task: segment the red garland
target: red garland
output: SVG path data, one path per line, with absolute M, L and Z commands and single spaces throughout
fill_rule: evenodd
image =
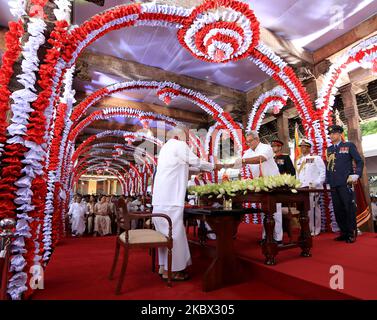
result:
M 10 105 L 9 102 L 9 98 L 11 93 L 8 88 L 9 82 L 13 74 L 13 66 L 15 62 L 20 54 L 22 49 L 20 43 L 20 39 L 24 33 L 23 24 L 21 20 L 9 23 L 9 31 L 5 35 L 5 42 L 6 50 L 2 58 L 2 64 L 0 70 L 0 143 L 4 144 L 6 140 L 7 114 Z
M 59 158 L 60 146 L 62 138 L 62 134 L 65 124 L 65 117 L 67 109 L 67 105 L 63 103 L 60 103 L 57 109 L 57 115 L 54 128 L 53 137 L 52 142 L 51 140 L 50 155 L 50 159 L 48 171 L 56 170 L 59 163 Z
M 38 84 L 42 89 L 36 100 L 32 105 L 34 111 L 30 114 L 27 134 L 25 138 L 38 144 L 42 144 L 44 141 L 44 136 L 46 124 L 46 119 L 44 113 L 49 103 L 50 98 L 52 94 L 53 78 L 55 75 L 55 66 L 60 56 L 60 51 L 63 47 L 63 44 L 66 39 L 68 25 L 66 21 L 59 21 L 55 23 L 55 28 L 51 33 L 48 42 L 53 48 L 48 49 L 44 59 L 44 63 L 40 65 L 39 74 L 40 80 L 38 80 Z
M 14 201 L 16 197 L 15 192 L 19 189 L 15 186 L 15 182 L 22 176 L 21 170 L 23 166 L 21 160 L 26 149 L 23 145 L 19 144 L 10 144 L 5 146 L 4 156 L 2 160 L 2 166 L 0 184 L 0 220 L 7 217 L 12 218 L 16 218 L 16 207 Z
M 35 255 L 43 252 L 43 242 L 39 241 L 40 247 L 38 253 L 35 253 L 35 245 L 34 241 L 39 239 L 37 235 L 38 226 L 41 226 L 39 233 L 43 234 L 43 222 L 45 202 L 47 191 L 46 180 L 47 182 L 47 174 L 42 176 L 38 176 L 33 180 L 32 184 L 31 189 L 33 193 L 32 202 L 35 207 L 33 211 L 29 212 L 28 214 L 32 219 L 29 223 L 31 237 L 24 237 L 25 247 L 27 251 L 24 255 L 26 262 L 26 271 L 31 266 L 35 264 L 34 259 Z M 33 290 L 28 285 L 28 290 L 24 294 L 26 299 L 32 294 Z M 28 272 L 28 284 L 32 274 Z
M 75 151 L 72 157 L 72 162 L 75 162 L 81 153 L 84 148 L 90 144 L 95 140 L 98 138 L 94 135 L 88 138 L 82 143 L 81 143 Z

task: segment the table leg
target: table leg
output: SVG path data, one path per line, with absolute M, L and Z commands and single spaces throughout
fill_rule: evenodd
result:
M 278 248 L 277 243 L 274 239 L 274 229 L 275 225 L 274 214 L 273 212 L 276 211 L 271 207 L 273 206 L 268 206 L 268 210 L 262 209 L 264 213 L 264 222 L 263 220 L 266 236 L 266 238 L 262 246 L 262 251 L 265 256 L 265 264 L 268 265 L 274 265 L 277 263 L 276 262 L 275 258 L 278 252 Z
M 302 250 L 301 255 L 301 256 L 306 257 L 311 257 L 311 255 L 310 251 L 312 247 L 312 237 L 310 231 L 309 222 L 308 211 L 304 203 L 300 203 L 297 205 L 299 212 L 300 210 L 300 215 L 299 220 L 301 228 L 301 232 L 299 238 L 299 245 Z
M 237 222 L 237 217 L 212 217 L 208 216 L 207 221 L 210 226 L 216 233 L 216 250 L 215 257 L 203 276 L 202 288 L 205 292 L 221 288 L 227 285 L 234 284 L 242 280 L 243 275 L 240 262 L 235 253 L 234 246 L 234 242 L 233 238 L 235 225 Z
M 200 221 L 198 229 L 198 233 L 199 243 L 202 245 L 204 245 L 206 241 L 207 235 L 207 231 L 205 225 L 205 221 L 203 217 Z

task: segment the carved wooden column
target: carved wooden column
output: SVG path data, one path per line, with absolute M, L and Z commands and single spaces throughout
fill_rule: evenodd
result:
M 284 111 L 278 116 L 277 121 L 278 137 L 284 144 L 282 150 L 283 153 L 290 153 L 289 148 L 288 141 L 289 143 L 289 119 L 288 115 L 286 111 Z
M 344 112 L 347 123 L 348 131 L 348 140 L 355 144 L 361 156 L 364 161 L 364 166 L 365 166 L 365 159 L 363 154 L 362 143 L 362 138 L 359 121 L 359 116 L 356 97 L 355 91 L 355 87 L 350 83 L 340 88 L 340 91 L 344 108 Z M 367 173 L 365 167 L 362 174 L 361 181 L 363 186 L 364 192 L 368 204 L 370 207 L 370 200 L 369 185 Z M 369 231 L 373 231 L 373 225 L 372 216 L 368 223 L 365 229 Z

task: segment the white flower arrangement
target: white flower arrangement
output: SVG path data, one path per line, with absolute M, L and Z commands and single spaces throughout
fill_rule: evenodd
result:
M 205 196 L 209 198 L 215 197 L 219 198 L 226 197 L 234 197 L 238 195 L 245 195 L 251 192 L 270 192 L 279 189 L 290 189 L 291 192 L 296 193 L 301 184 L 295 177 L 287 174 L 263 177 L 252 179 L 238 180 L 226 182 L 218 184 L 209 184 L 201 186 L 192 186 L 187 189 L 189 193 L 200 197 Z

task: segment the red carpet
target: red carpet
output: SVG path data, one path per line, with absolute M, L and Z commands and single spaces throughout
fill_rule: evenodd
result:
M 157 275 L 151 272 L 151 261 L 147 251 L 134 249 L 131 253 L 122 295 L 116 296 L 114 292 L 117 279 L 111 281 L 107 279 L 114 252 L 115 237 L 67 239 L 59 243 L 45 274 L 45 289 L 36 291 L 32 299 L 182 299 L 186 300 L 199 299 L 303 299 L 377 299 L 377 254 L 376 247 L 377 239 L 375 234 L 363 234 L 354 245 L 331 241 L 335 234 L 325 234 L 315 238 L 312 258 L 299 258 L 300 249 L 293 249 L 279 253 L 276 266 L 270 267 L 264 265 L 260 247 L 255 244 L 260 235 L 260 226 L 241 224 L 236 246 L 240 256 L 245 260 L 250 270 L 250 281 L 207 293 L 201 291 L 201 277 L 210 261 L 205 251 L 196 246 L 191 246 L 193 264 L 190 268 L 191 281 L 174 283 L 171 289 Z M 344 267 L 344 290 L 333 290 L 329 288 L 330 266 L 336 264 Z

